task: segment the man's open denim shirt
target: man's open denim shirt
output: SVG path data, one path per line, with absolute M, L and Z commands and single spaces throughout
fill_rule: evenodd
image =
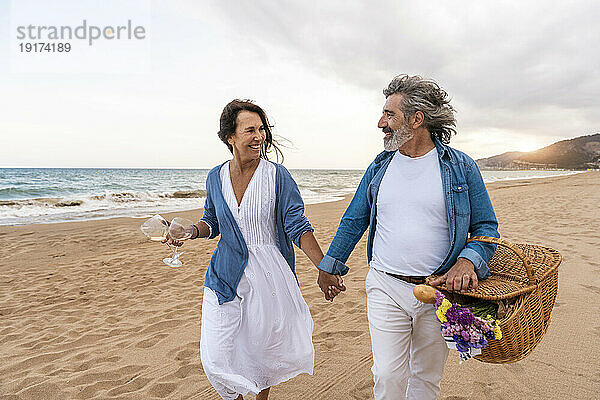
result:
M 495 245 L 478 242 L 466 243 L 468 235 L 499 237 L 497 220 L 488 194 L 479 170 L 475 162 L 469 156 L 434 139 L 439 160 L 447 214 L 450 240 L 450 249 L 444 261 L 436 270 L 434 274 L 442 274 L 448 271 L 456 262 L 458 258 L 468 259 L 474 264 L 478 279 L 486 279 L 490 274 L 488 263 L 495 250 Z M 368 227 L 367 256 L 369 264 L 372 258 L 373 242 L 375 235 L 377 212 L 377 197 L 384 174 L 395 152 L 384 151 L 377 156 L 366 171 L 352 200 L 343 216 L 335 236 L 319 267 L 322 271 L 345 276 L 349 269 L 345 263 L 356 245 Z

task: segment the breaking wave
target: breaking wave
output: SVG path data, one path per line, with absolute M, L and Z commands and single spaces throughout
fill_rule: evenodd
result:
M 84 196 L 52 197 L 0 200 L 0 225 L 7 225 L 54 222 L 87 219 L 93 219 L 123 216 L 138 216 L 157 212 L 178 211 L 203 207 L 206 190 L 181 190 L 167 193 L 135 192 L 121 192 Z

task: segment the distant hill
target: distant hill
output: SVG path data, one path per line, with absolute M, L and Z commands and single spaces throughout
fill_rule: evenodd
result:
M 491 157 L 477 160 L 479 167 L 483 169 L 577 169 L 600 168 L 600 134 L 596 134 L 560 141 L 535 151 L 529 152 L 508 152 Z

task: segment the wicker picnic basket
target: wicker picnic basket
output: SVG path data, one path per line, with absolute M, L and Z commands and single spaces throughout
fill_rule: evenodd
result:
M 562 259 L 558 251 L 544 246 L 525 244 L 513 244 L 498 238 L 478 236 L 468 240 L 497 244 L 497 249 L 489 264 L 491 275 L 488 279 L 479 282 L 479 286 L 474 292 L 464 293 L 464 295 L 485 300 L 507 300 L 513 302 L 512 311 L 499 321 L 503 339 L 489 341 L 488 345 L 476 359 L 489 363 L 509 363 L 523 359 L 536 347 L 548 329 L 551 313 L 558 290 L 558 267 Z M 439 290 L 447 292 L 445 285 L 435 287 Z

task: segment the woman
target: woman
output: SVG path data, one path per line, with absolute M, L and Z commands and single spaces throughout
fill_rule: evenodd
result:
M 280 155 L 280 151 L 274 144 L 267 116 L 261 108 L 249 101 L 233 100 L 224 109 L 221 115 L 219 137 L 234 155 L 232 159 L 212 169 L 207 176 L 206 187 L 207 194 L 203 218 L 194 226 L 193 238 L 221 236 L 206 273 L 202 312 L 201 341 L 201 360 L 208 379 L 223 399 L 242 399 L 246 393 L 258 394 L 256 399 L 268 399 L 269 388 L 302 373 L 312 374 L 314 362 L 314 349 L 312 343 L 313 322 L 308 307 L 301 294 L 295 274 L 293 243 L 300 247 L 316 267 L 324 256 L 312 233 L 313 229 L 304 215 L 304 206 L 296 184 L 287 170 L 281 165 L 268 161 L 267 155 L 272 148 Z M 319 284 L 325 291 L 327 300 L 331 300 L 344 288 L 341 278 L 320 271 Z

